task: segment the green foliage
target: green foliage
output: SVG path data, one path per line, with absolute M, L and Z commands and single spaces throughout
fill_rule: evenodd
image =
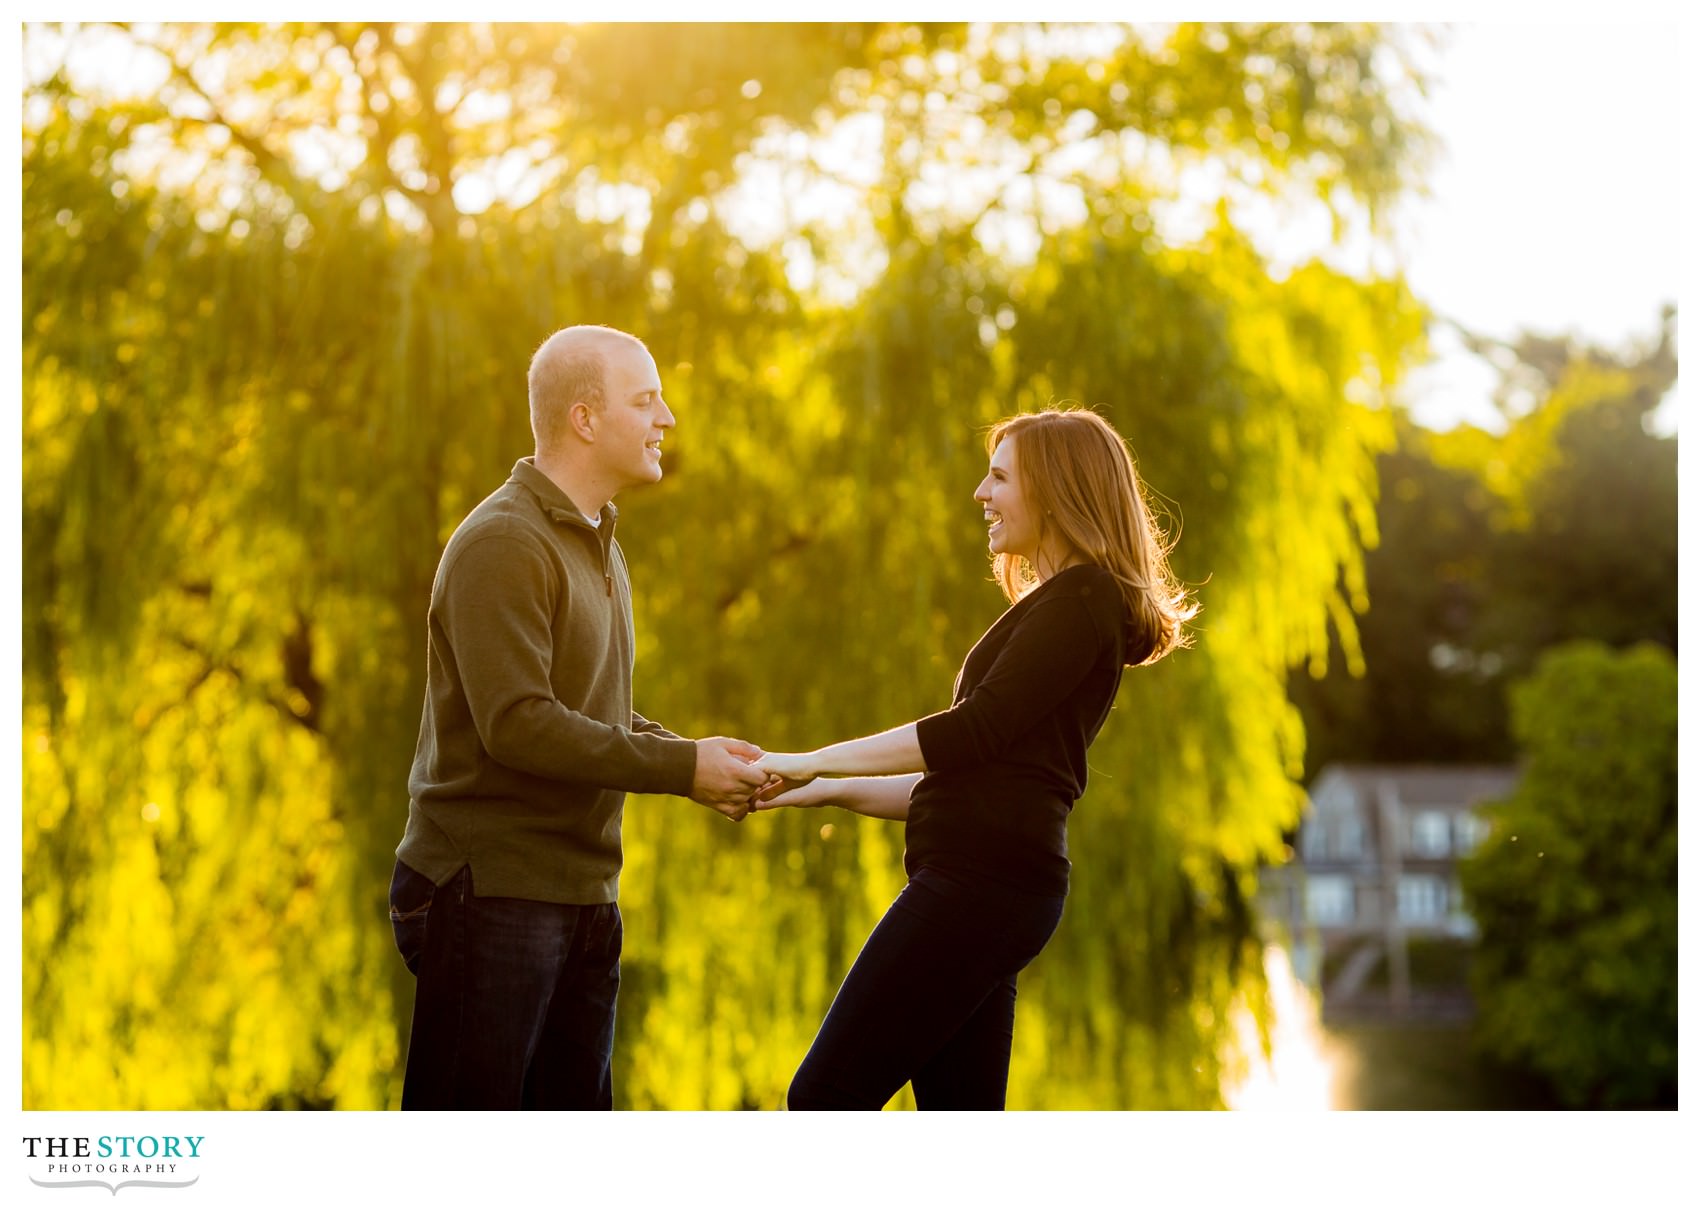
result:
M 1501 405 L 1516 412 L 1503 435 L 1468 427 L 1437 435 L 1402 421 L 1396 448 L 1380 456 L 1379 546 L 1366 557 L 1369 611 L 1357 623 L 1364 661 L 1359 669 L 1337 645 L 1323 680 L 1295 675 L 1291 684 L 1311 741 L 1306 767 L 1312 774 L 1330 761 L 1431 762 L 1507 761 L 1513 753 L 1505 688 L 1531 671 L 1539 652 L 1569 639 L 1593 639 L 1616 646 L 1647 640 L 1674 650 L 1677 643 L 1677 441 L 1648 433 L 1644 421 L 1675 382 L 1674 309 L 1666 311 L 1657 343 L 1618 354 L 1530 336 L 1494 352 L 1505 365 Z
M 1429 150 L 1426 131 L 1401 118 L 1392 91 L 1405 75 L 1383 61 L 1404 59 L 1404 47 L 1372 24 L 1182 24 L 1166 39 L 1129 38 L 1106 60 L 1049 64 L 1043 75 L 1025 77 L 1013 91 L 1017 114 L 1087 111 L 1109 129 L 1132 128 L 1172 149 L 1226 158 L 1253 180 L 1299 177 L 1326 200 L 1337 188 L 1376 204 L 1402 193 L 1418 180 Z
M 1504 574 L 1504 595 L 1483 622 L 1485 642 L 1503 652 L 1512 668 L 1527 669 L 1533 654 L 1566 638 L 1587 637 L 1618 646 L 1645 639 L 1675 649 L 1677 641 L 1677 442 L 1648 435 L 1643 422 L 1676 378 L 1670 314 L 1659 347 L 1625 365 L 1578 356 L 1564 366 L 1539 414 L 1544 426 L 1526 425 L 1515 431 L 1511 458 L 1536 465 L 1516 505 L 1525 524 L 1509 528 L 1500 544 L 1498 563 Z
M 1648 643 L 1616 653 L 1593 641 L 1558 646 L 1541 657 L 1532 676 L 1512 690 L 1513 727 L 1526 762 L 1516 795 L 1490 810 L 1493 833 L 1463 869 L 1464 887 L 1482 934 L 1474 973 L 1484 1043 L 1497 1055 L 1545 1076 L 1569 1105 L 1601 1108 L 1676 1105 L 1677 1046 L 1677 671 L 1670 652 Z
M 735 733 L 778 749 L 867 732 L 944 706 L 957 662 L 1000 609 L 971 492 L 984 468 L 979 432 L 998 415 L 1068 397 L 1101 407 L 1129 437 L 1182 533 L 1176 568 L 1202 595 L 1199 646 L 1127 678 L 1074 825 L 1075 885 L 1062 932 L 1024 981 L 1011 1099 L 1019 1107 L 1192 1107 L 1218 1104 L 1234 1008 L 1259 997 L 1250 874 L 1296 819 L 1302 732 L 1282 688 L 1286 668 L 1321 656 L 1330 623 L 1347 635 L 1364 588 L 1359 543 L 1374 531 L 1374 454 L 1391 442 L 1385 394 L 1421 346 L 1420 311 L 1399 283 L 1360 283 L 1313 264 L 1277 281 L 1227 219 L 1190 248 L 1159 240 L 1150 213 L 1164 188 L 1134 155 L 1079 176 L 1048 167 L 1052 153 L 1126 133 L 1202 157 L 1226 152 L 1318 194 L 1388 198 L 1421 134 L 1398 118 L 1377 74 L 1392 35 L 1364 27 L 1181 27 L 1150 39 L 1119 28 L 338 26 L 168 26 L 146 36 L 176 64 L 155 96 L 114 101 L 59 73 L 29 90 L 24 150 L 25 1106 L 392 1106 L 412 984 L 390 946 L 383 902 L 422 694 L 424 611 L 440 544 L 530 445 L 522 374 L 532 349 L 563 322 L 605 321 L 647 338 L 680 421 L 663 484 L 619 503 L 638 598 L 638 707 L 684 734 Z M 801 812 L 765 815 L 737 829 L 683 801 L 634 798 L 626 818 L 628 955 L 617 1061 L 621 1101 L 635 1107 L 774 1106 L 866 931 L 901 885 L 901 833 L 883 823 Z M 817 135 L 871 113 L 884 124 L 857 234 L 793 225 L 772 245 L 735 233 L 733 195 L 767 134 Z M 982 211 L 924 201 L 969 146 L 1019 168 Z M 798 242 L 857 282 L 852 296 L 800 288 L 788 272 Z M 1114 104 L 1082 126 L 1043 90 L 1072 80 Z M 1066 222 L 1028 206 L 1038 180 L 1075 189 L 1086 217 Z M 525 183 L 479 211 L 471 183 L 511 155 Z M 1037 256 L 1012 256 L 981 224 L 993 212 L 1036 233 Z M 1138 105 L 1136 60 L 1164 83 Z

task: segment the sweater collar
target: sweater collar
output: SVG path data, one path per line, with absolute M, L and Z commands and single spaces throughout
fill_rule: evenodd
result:
M 552 522 L 573 524 L 589 530 L 596 530 L 587 517 L 571 500 L 554 481 L 535 466 L 534 456 L 524 456 L 515 463 L 510 481 L 518 483 L 532 492 L 544 512 Z M 611 528 L 618 516 L 617 508 L 609 501 L 601 511 L 601 528 Z

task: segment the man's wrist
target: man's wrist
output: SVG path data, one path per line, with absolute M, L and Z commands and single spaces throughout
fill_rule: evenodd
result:
M 699 747 L 696 741 L 684 738 L 665 738 L 655 737 L 652 742 L 661 747 L 659 756 L 665 793 L 689 797 L 695 789 L 698 766 L 701 760 Z

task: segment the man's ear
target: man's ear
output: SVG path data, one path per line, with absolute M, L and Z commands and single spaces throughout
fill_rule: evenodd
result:
M 583 440 L 593 444 L 596 434 L 596 411 L 587 403 L 579 401 L 571 404 L 567 411 L 567 420 L 572 431 Z

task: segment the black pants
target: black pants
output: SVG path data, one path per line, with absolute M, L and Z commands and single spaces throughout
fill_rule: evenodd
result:
M 472 895 L 470 868 L 463 868 L 440 887 L 398 861 L 390 893 L 392 925 L 405 962 L 418 979 L 402 1102 L 403 1109 L 612 1109 L 611 1065 L 623 924 L 615 904 L 575 905 Z
M 917 871 L 872 933 L 840 989 L 788 1092 L 789 1109 L 880 1109 L 908 1081 L 920 1109 L 1003 1109 L 1013 1033 L 1017 974 L 1040 952 L 1060 921 L 1065 897 L 1026 893 L 987 879 L 927 867 Z

